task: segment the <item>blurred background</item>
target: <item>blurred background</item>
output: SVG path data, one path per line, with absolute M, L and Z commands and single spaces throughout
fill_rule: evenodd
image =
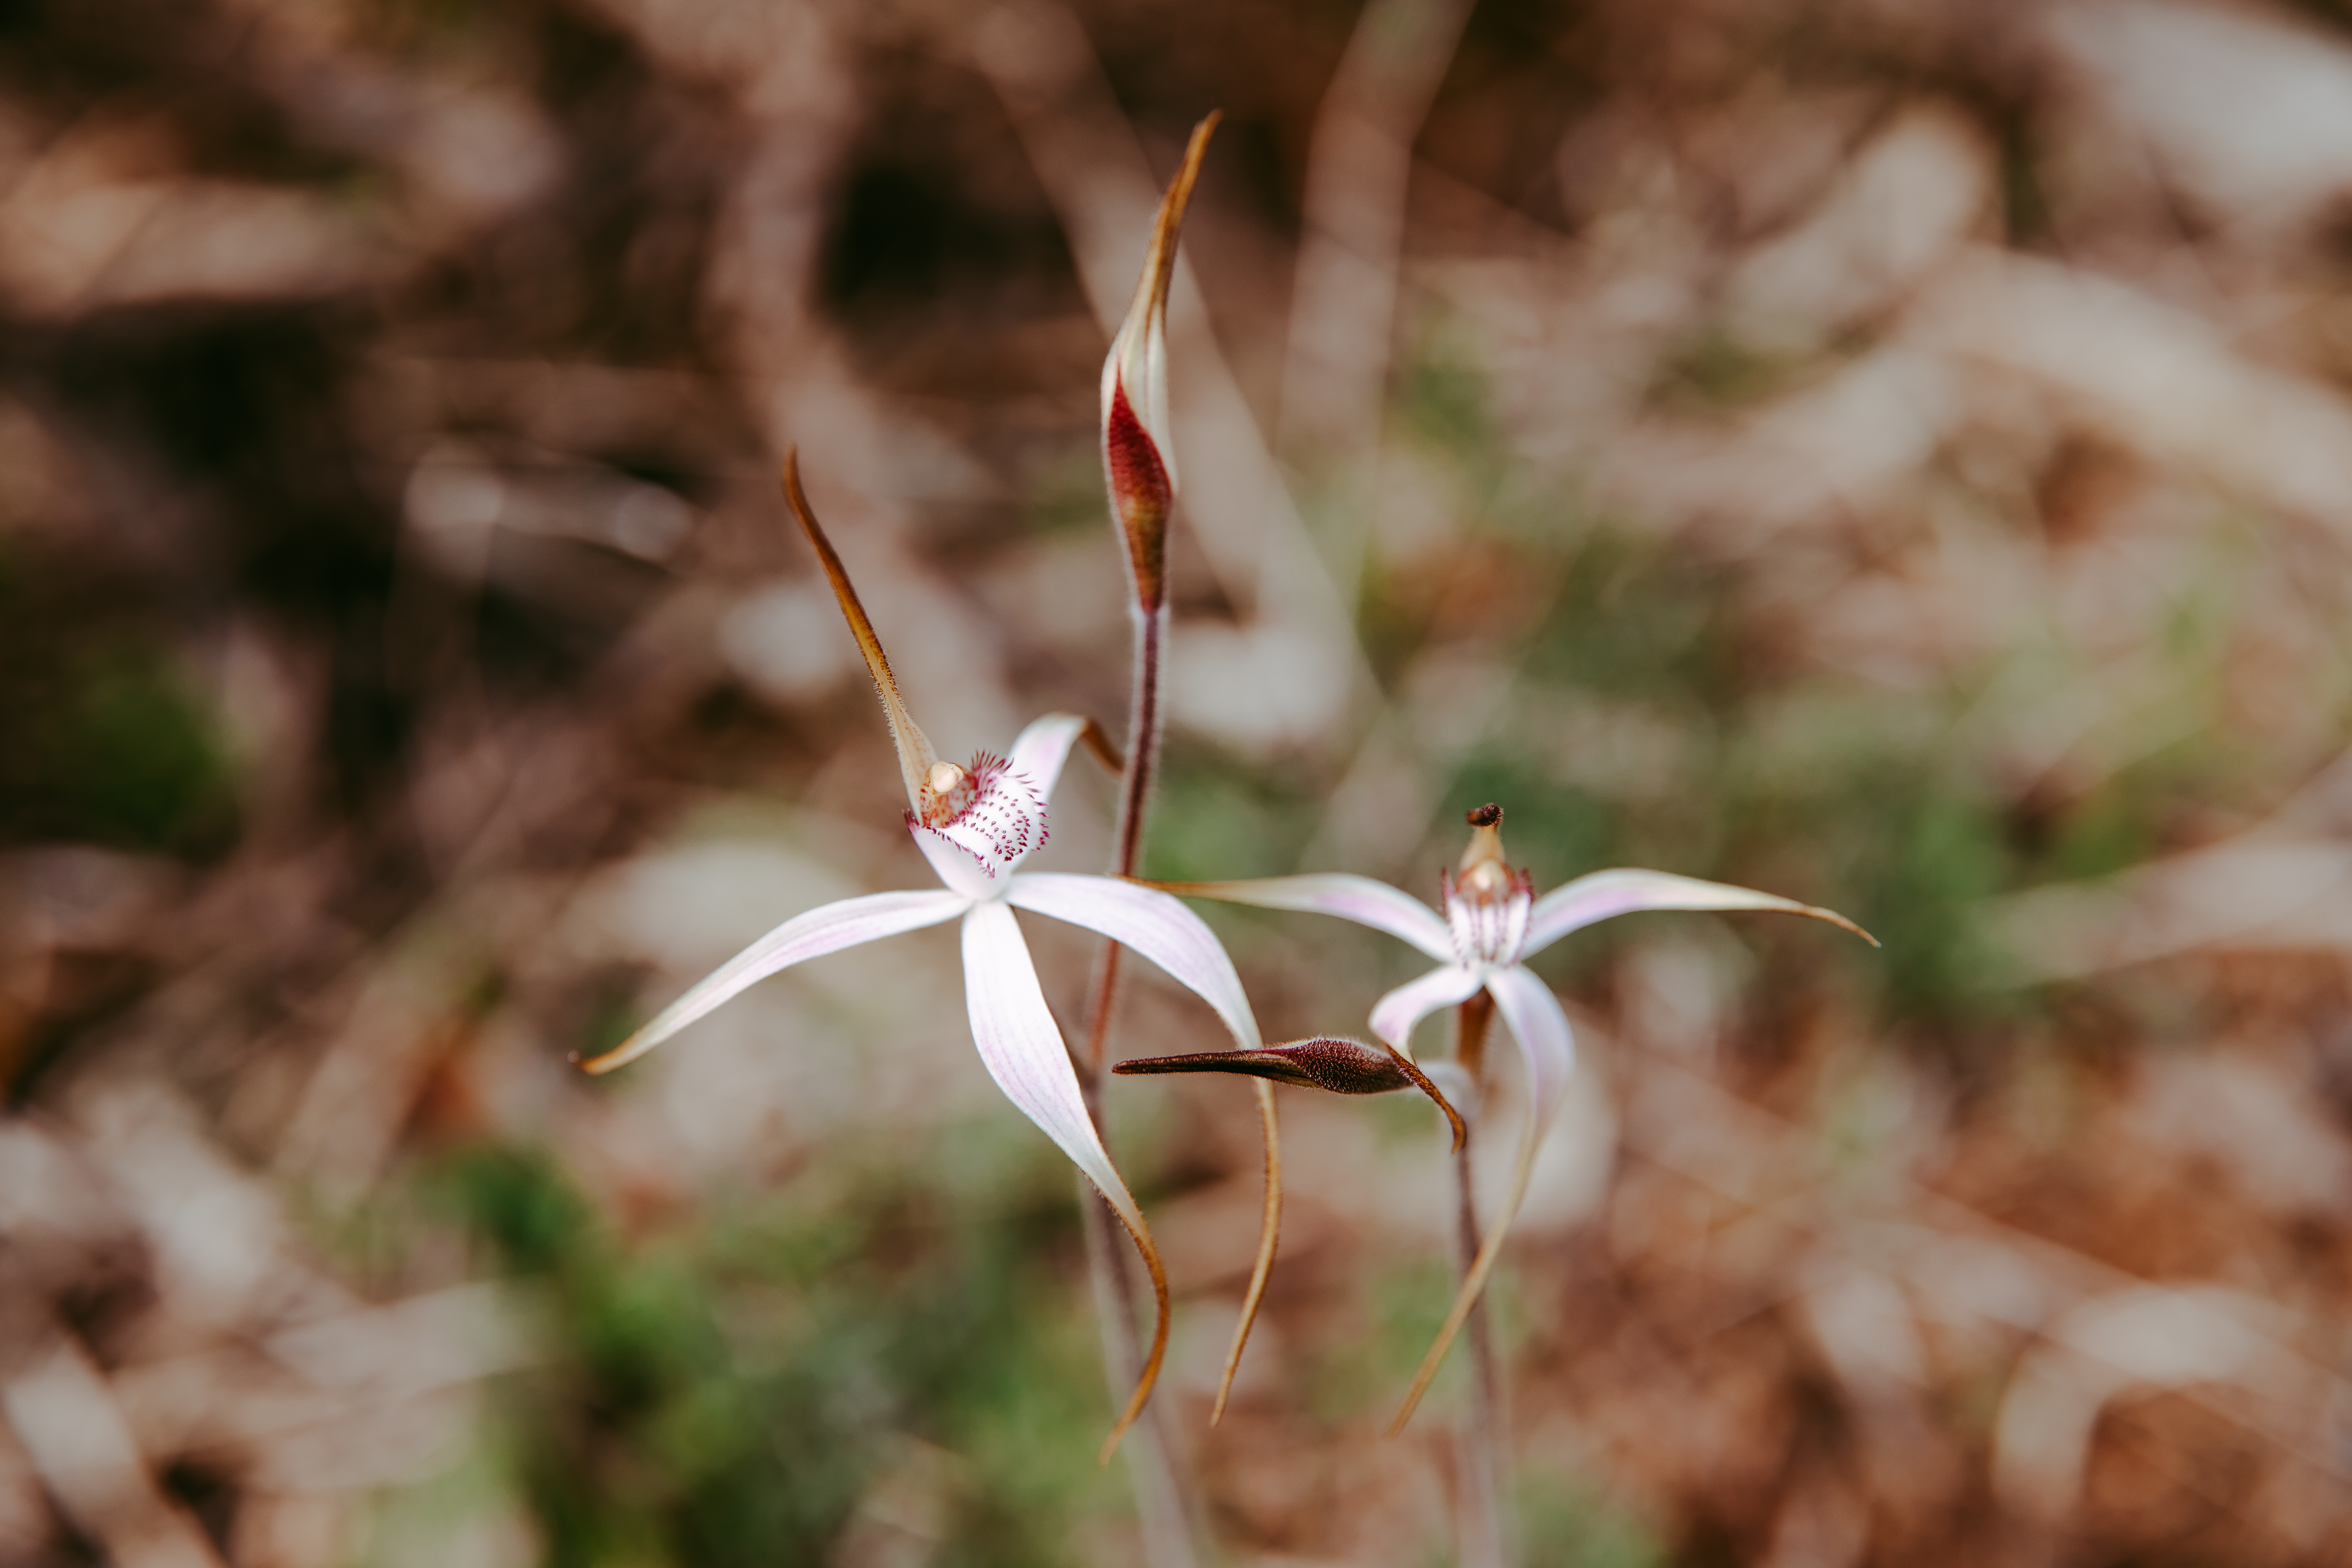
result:
M 941 751 L 995 746 L 1053 707 L 1124 719 L 1127 624 L 1094 442 L 1097 371 L 1189 125 L 1223 110 L 1187 234 L 1172 350 L 1183 506 L 1167 763 L 1148 861 L 1164 878 L 1352 868 L 1427 894 L 1485 800 L 1540 888 L 1615 863 L 1731 879 L 1846 910 L 1885 951 L 1803 921 L 1645 915 L 1583 934 L 1538 961 L 1580 1024 L 1583 1068 L 1493 1295 L 1509 1365 L 1516 1496 L 1530 1563 L 1604 1565 L 2352 1563 L 2352 14 L 2340 5 L 1931 0 L 6 0 L 0 26 L 0 1563 L 160 1567 L 1083 1563 L 1138 1560 L 1124 1475 L 1093 1464 L 1108 1420 L 1068 1167 L 992 1088 L 969 1045 L 951 932 L 898 937 L 774 980 L 612 1079 L 571 1070 L 769 924 L 853 891 L 928 885 L 863 671 L 772 482 L 788 441 Z M 1179 1300 L 1166 1406 L 1226 1561 L 1268 1567 L 1448 1562 L 1450 1383 L 1400 1442 L 1377 1435 L 1447 1300 L 1444 1155 L 1416 1105 L 1284 1095 L 1291 1198 L 1281 1264 L 1224 1426 L 1204 1414 L 1254 1246 L 1257 1133 L 1241 1083 L 1118 1080 L 1118 1149 L 1165 1246 Z M 1339 922 L 1216 910 L 1271 1038 L 1349 1030 L 1418 957 Z M 1150 973 L 1127 991 L 1121 1052 L 1213 1048 L 1207 1012 Z M 1082 759 L 1058 794 L 1047 866 L 1099 865 L 1111 789 Z M 1091 944 L 1033 921 L 1048 995 L 1075 1020 Z

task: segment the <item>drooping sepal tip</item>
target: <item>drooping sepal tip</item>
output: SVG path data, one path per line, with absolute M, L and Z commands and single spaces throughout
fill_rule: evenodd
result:
M 1152 1341 L 1129 1399 L 1098 1452 L 1098 1467 L 1108 1467 L 1128 1432 L 1142 1414 L 1153 1392 L 1166 1357 L 1171 1327 L 1171 1296 L 1162 1259 L 1139 1212 L 1130 1215 L 1114 1202 L 1110 1206 L 1135 1246 L 1148 1270 L 1154 1294 L 1155 1319 Z
M 1209 1424 L 1220 1425 L 1270 1278 L 1278 1247 L 1283 1194 L 1278 1121 L 1271 1082 L 1330 1089 L 1341 1093 L 1374 1093 L 1408 1086 L 1410 1080 L 1369 1048 L 1345 1039 L 1317 1038 L 1280 1047 L 1131 1060 L 1115 1065 L 1112 1071 L 1129 1076 L 1200 1072 L 1231 1072 L 1259 1079 L 1254 1087 L 1261 1118 L 1264 1156 L 1264 1187 L 1260 1239 L 1244 1300 L 1222 1371 Z
M 1277 1113 L 1271 1083 L 1261 1081 L 1254 1085 L 1261 1117 L 1264 1156 L 1263 1199 L 1260 1241 L 1243 1304 L 1222 1372 L 1210 1418 L 1212 1428 L 1221 1425 L 1240 1364 L 1265 1296 L 1278 1247 L 1283 1198 L 1283 1186 Z
M 1220 117 L 1214 110 L 1195 125 L 1181 165 L 1162 198 L 1133 300 L 1107 355 L 1101 381 L 1101 423 L 1106 477 L 1114 515 L 1127 545 L 1134 589 L 1144 610 L 1154 610 L 1163 602 L 1166 529 L 1177 483 L 1171 430 L 1167 381 L 1166 314 L 1181 227 L 1207 145 Z

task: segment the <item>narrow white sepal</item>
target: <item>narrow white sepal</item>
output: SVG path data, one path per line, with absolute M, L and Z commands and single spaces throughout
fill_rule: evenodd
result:
M 1395 887 L 1356 874 L 1323 873 L 1257 879 L 1185 884 L 1182 889 L 1186 895 L 1276 910 L 1329 914 L 1386 932 L 1444 962 L 1457 956 L 1447 923 L 1436 911 Z
M 1463 1002 L 1476 992 L 1485 982 L 1479 973 L 1459 963 L 1446 965 L 1388 993 L 1376 1003 L 1370 1020 L 1374 1034 L 1409 1058 L 1412 1054 L 1410 1040 L 1414 1026 L 1432 1013 Z
M 1154 889 L 1106 877 L 1052 873 L 1024 873 L 1013 878 L 1008 899 L 1014 905 L 1091 930 L 1140 953 L 1211 1005 L 1242 1048 L 1257 1049 L 1263 1042 L 1234 964 L 1212 930 L 1176 898 Z
M 1633 868 L 1615 868 L 1587 874 L 1539 898 L 1534 905 L 1522 956 L 1530 956 L 1577 930 L 1622 914 L 1647 910 L 1769 910 L 1805 914 L 1851 927 L 1842 917 L 1796 901 L 1759 891 L 1662 872 Z
M 796 963 L 875 940 L 948 921 L 971 905 L 971 899 L 947 889 L 883 892 L 838 901 L 805 912 L 774 928 L 685 993 L 618 1048 L 586 1064 L 593 1071 L 604 1072 L 635 1058 L 758 982 Z
M 1144 1228 L 1140 1212 L 1111 1162 L 1088 1115 L 1067 1048 L 1047 1006 L 1013 913 L 1002 901 L 972 905 L 962 925 L 963 961 L 970 1021 L 974 1041 L 985 1066 L 1005 1096 L 1053 1140 L 1138 1233 Z
M 1505 1193 L 1485 1228 L 1485 1238 L 1465 1273 L 1450 1309 L 1391 1431 L 1391 1436 L 1407 1420 L 1445 1352 L 1483 1290 L 1505 1243 L 1511 1222 L 1525 1199 L 1542 1138 L 1556 1115 L 1573 1061 L 1572 1036 L 1564 1012 L 1548 988 L 1523 968 L 1515 965 L 1496 967 L 1485 976 L 1487 989 L 1520 1046 L 1528 1081 L 1528 1112 Z

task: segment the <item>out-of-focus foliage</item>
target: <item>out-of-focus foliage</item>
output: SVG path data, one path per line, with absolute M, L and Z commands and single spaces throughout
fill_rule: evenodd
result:
M 609 1082 L 571 1070 L 767 925 L 835 897 L 929 880 L 899 829 L 888 745 L 845 633 L 776 504 L 775 461 L 793 442 L 912 698 L 960 756 L 1055 707 L 1119 718 L 1129 634 L 1092 432 L 1100 358 L 1184 131 L 1220 106 L 1171 324 L 1179 462 L 1170 736 L 1148 869 L 1175 879 L 1350 868 L 1427 894 L 1484 800 L 1541 888 L 1612 863 L 1719 878 L 1845 910 L 1886 942 L 1874 953 L 1798 921 L 1649 916 L 1580 933 L 1540 960 L 1577 1018 L 1583 1068 L 1496 1285 L 1527 1559 L 1616 1564 L 2327 1563 L 2348 1543 L 2340 1343 L 2352 1300 L 2352 788 L 2341 760 L 2352 715 L 2352 39 L 2337 9 L 2164 0 L 1887 4 L 772 4 L 729 0 L 29 0 L 0 8 L 0 1562 L 37 1563 L 1097 1563 L 1139 1560 L 1120 1478 L 1092 1464 L 1108 1419 L 1066 1173 L 988 1083 L 967 1042 L 951 933 L 836 956 L 761 987 Z M 1291 1195 L 1281 1266 L 1224 1426 L 1203 1423 L 1255 1236 L 1256 1131 L 1239 1085 L 1119 1079 L 1116 1144 L 1168 1252 L 1179 1330 L 1161 1399 L 1207 1529 L 1238 1563 L 1445 1561 L 1453 1384 L 1398 1444 L 1374 1434 L 1447 1298 L 1444 1156 L 1421 1107 L 1284 1095 Z M 1215 909 L 1271 1039 L 1354 1030 L 1415 956 L 1343 923 Z M 1209 1049 L 1213 1023 L 1146 975 L 1127 998 L 1121 1055 Z M 1099 865 L 1110 792 L 1074 763 L 1046 859 Z M 1049 999 L 1076 1017 L 1092 947 L 1031 922 Z

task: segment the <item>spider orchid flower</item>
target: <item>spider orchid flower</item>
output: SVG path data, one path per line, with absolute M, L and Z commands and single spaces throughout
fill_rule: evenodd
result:
M 618 1047 L 582 1065 L 591 1073 L 605 1073 L 637 1058 L 756 983 L 792 965 L 892 935 L 960 920 L 967 1007 L 974 1043 L 993 1080 L 1099 1190 L 1126 1227 L 1152 1278 L 1159 1310 L 1155 1341 L 1129 1401 L 1102 1451 L 1105 1461 L 1148 1400 L 1164 1356 L 1170 1317 L 1166 1276 L 1144 1217 L 1105 1149 L 1013 911 L 1017 908 L 1083 926 L 1141 953 L 1208 1003 L 1243 1049 L 1259 1049 L 1261 1037 L 1233 964 L 1208 926 L 1174 897 L 1148 887 L 1105 877 L 1019 871 L 1020 862 L 1047 839 L 1046 802 L 1073 745 L 1084 742 L 1116 767 L 1117 755 L 1089 720 L 1056 713 L 1030 723 L 1002 758 L 982 752 L 965 766 L 940 759 L 908 712 L 875 630 L 801 488 L 795 453 L 787 453 L 783 486 L 793 511 L 813 543 L 866 662 L 894 739 L 908 799 L 906 826 L 944 885 L 939 889 L 878 893 L 841 900 L 787 920 L 692 987 Z
M 1758 891 L 1655 871 L 1621 868 L 1591 873 L 1538 898 L 1529 873 L 1507 863 L 1500 837 L 1501 809 L 1490 804 L 1468 814 L 1474 836 L 1457 868 L 1440 872 L 1440 908 L 1434 910 L 1396 888 L 1352 874 L 1311 874 L 1265 879 L 1153 884 L 1174 892 L 1272 909 L 1331 914 L 1384 931 L 1441 962 L 1439 968 L 1380 997 L 1370 1018 L 1374 1034 L 1405 1060 L 1411 1059 L 1410 1036 L 1430 1014 L 1486 994 L 1519 1045 L 1528 1109 L 1503 1201 L 1391 1428 L 1391 1436 L 1407 1423 L 1491 1273 L 1509 1224 L 1524 1199 L 1541 1140 L 1559 1112 L 1575 1058 L 1569 1017 L 1550 990 L 1526 967 L 1525 961 L 1569 934 L 1609 918 L 1643 910 L 1769 910 L 1804 915 L 1840 926 L 1876 946 L 1876 940 L 1838 913 Z

